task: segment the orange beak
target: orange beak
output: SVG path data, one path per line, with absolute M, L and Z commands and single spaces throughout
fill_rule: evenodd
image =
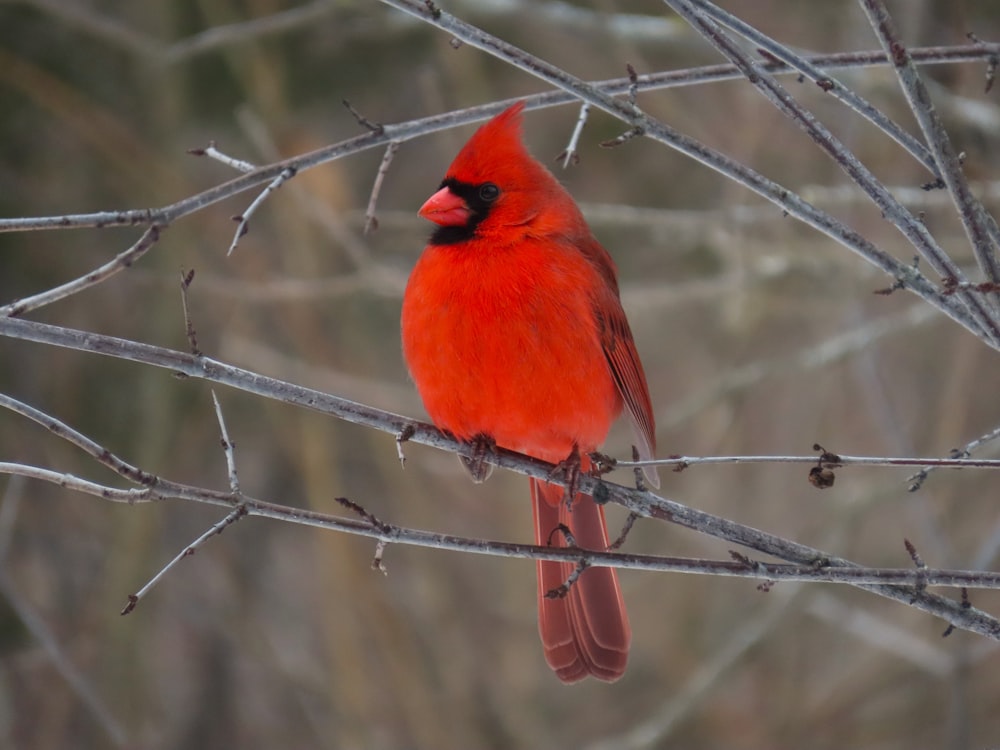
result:
M 442 226 L 461 226 L 467 224 L 471 212 L 463 199 L 451 191 L 449 187 L 444 187 L 432 195 L 421 207 L 418 212 L 420 216 Z

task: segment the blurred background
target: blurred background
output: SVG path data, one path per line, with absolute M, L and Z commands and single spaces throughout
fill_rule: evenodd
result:
M 123 507 L 47 485 L 0 478 L 0 747 L 575 748 L 980 748 L 1000 743 L 1000 656 L 996 643 L 960 631 L 943 640 L 944 622 L 845 586 L 779 584 L 763 594 L 753 581 L 622 572 L 634 633 L 630 670 L 618 684 L 561 685 L 544 663 L 536 629 L 533 563 L 396 546 L 387 549 L 385 578 L 371 570 L 371 541 L 258 519 L 242 520 L 173 570 L 127 618 L 118 615 L 128 595 L 225 514 L 218 508 L 172 503 Z M 815 441 L 836 453 L 941 456 L 1000 424 L 999 361 L 980 341 L 905 293 L 873 295 L 891 282 L 861 260 L 720 176 L 651 141 L 601 149 L 623 126 L 596 112 L 583 133 L 580 164 L 559 173 L 620 267 L 623 297 L 650 381 L 662 454 L 809 454 Z M 226 166 L 185 153 L 214 139 L 230 155 L 264 164 L 360 133 L 342 98 L 373 121 L 396 122 L 543 90 L 538 82 L 379 3 L 274 0 L 0 1 L 0 216 L 31 216 L 165 205 L 233 177 Z M 402 288 L 430 230 L 415 214 L 473 127 L 406 142 L 393 163 L 378 204 L 379 231 L 363 235 L 364 213 L 381 149 L 304 172 L 265 202 L 236 253 L 226 258 L 234 224 L 255 193 L 247 193 L 177 222 L 141 262 L 98 287 L 33 313 L 36 319 L 186 350 L 178 284 L 182 268 L 197 270 L 189 301 L 201 349 L 211 357 L 415 417 L 425 416 L 400 356 L 398 325 Z M 245 492 L 288 505 L 339 513 L 333 498 L 344 494 L 391 523 L 476 537 L 528 541 L 532 535 L 526 479 L 501 472 L 475 487 L 451 455 L 410 444 L 403 472 L 390 436 L 218 387 Z M 800 466 L 751 464 L 663 472 L 664 495 L 869 565 L 906 567 L 905 537 L 932 567 L 996 568 L 1000 536 L 996 483 L 986 471 L 938 472 L 911 495 L 905 469 L 843 469 L 833 489 L 817 492 Z M 134 464 L 173 480 L 225 490 L 229 485 L 208 385 L 139 365 L 0 338 L 0 390 L 61 418 Z M 448 10 L 588 80 L 694 66 L 720 61 L 709 47 L 655 0 L 453 2 Z M 744 82 L 731 82 L 639 94 L 648 112 L 800 192 L 905 262 L 914 252 L 827 158 Z M 0 234 L 0 303 L 39 292 L 102 264 L 136 240 L 136 229 Z M 901 149 L 810 85 L 787 80 L 791 89 L 889 185 L 905 193 L 952 257 L 971 268 L 973 255 L 943 195 L 915 189 L 929 178 Z M 984 93 L 985 64 L 925 67 L 936 103 L 980 193 L 995 196 L 1000 163 L 1000 92 Z M 722 3 L 795 49 L 826 52 L 878 47 L 855 1 Z M 952 45 L 999 36 L 1000 5 L 969 0 L 911 0 L 889 4 L 907 44 Z M 0 460 L 30 463 L 117 484 L 117 478 L 32 422 L 0 410 Z M 642 521 L 628 538 L 630 551 L 727 559 L 730 546 L 661 523 Z M 531 151 L 552 164 L 567 142 L 578 111 L 571 105 L 525 116 Z M 914 128 L 890 71 L 872 68 L 838 75 L 909 128 Z M 1000 596 L 973 591 L 972 604 L 1000 614 Z M 628 433 L 618 425 L 607 450 L 626 456 Z M 613 536 L 624 515 L 610 510 Z

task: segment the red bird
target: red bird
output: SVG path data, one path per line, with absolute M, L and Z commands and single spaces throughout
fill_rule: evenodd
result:
M 655 451 L 654 419 L 646 380 L 619 296 L 616 268 L 607 251 L 596 241 L 573 199 L 546 168 L 529 155 L 521 140 L 521 101 L 480 127 L 458 154 L 437 191 L 421 207 L 418 214 L 438 225 L 411 275 L 403 299 L 401 326 L 404 357 L 432 422 L 460 440 L 500 446 L 556 464 L 579 450 L 582 471 L 591 467 L 587 454 L 597 449 L 624 406 L 635 430 L 640 456 L 651 459 Z M 570 684 L 591 675 L 606 682 L 620 679 L 626 667 L 631 632 L 617 576 L 613 568 L 587 567 L 562 599 L 545 596 L 566 583 L 576 567 L 571 563 L 538 561 L 539 627 L 546 659 L 561 680 Z M 603 508 L 580 492 L 567 504 L 562 487 L 530 479 L 537 544 L 567 546 L 559 524 L 567 526 L 578 548 L 606 550 L 609 543 Z M 483 479 L 482 465 L 466 462 L 476 479 Z M 660 486 L 654 469 L 646 473 L 652 485 Z

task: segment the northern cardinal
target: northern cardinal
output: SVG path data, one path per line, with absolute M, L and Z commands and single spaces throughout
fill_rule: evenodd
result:
M 461 440 L 511 449 L 553 463 L 578 455 L 581 471 L 590 469 L 588 453 L 597 449 L 624 406 L 634 428 L 640 456 L 651 459 L 655 451 L 654 419 L 646 380 L 619 297 L 616 268 L 608 253 L 594 238 L 574 200 L 547 169 L 529 155 L 521 140 L 521 101 L 480 127 L 458 154 L 437 191 L 421 207 L 418 214 L 438 225 L 410 276 L 403 299 L 401 326 L 404 357 L 427 411 L 435 425 Z M 547 662 L 563 682 L 575 682 L 589 676 L 615 681 L 625 672 L 631 632 L 617 576 L 611 567 L 588 567 L 572 582 L 564 596 L 545 596 L 565 585 L 576 567 L 571 562 L 537 561 L 539 628 Z M 563 487 L 531 478 L 536 543 L 567 546 L 563 523 L 580 549 L 606 550 L 609 544 L 603 509 L 588 495 L 578 493 L 567 503 Z M 656 470 L 646 471 L 650 483 L 659 486 Z M 482 466 L 466 462 L 481 481 Z

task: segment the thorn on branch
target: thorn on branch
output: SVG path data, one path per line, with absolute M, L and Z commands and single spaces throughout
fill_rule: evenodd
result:
M 673 467 L 672 471 L 676 473 L 680 473 L 690 467 L 690 463 L 686 461 L 681 461 Z M 682 458 L 679 454 L 671 454 L 667 459 L 674 460 Z
M 822 91 L 827 92 L 831 91 L 835 88 L 835 84 L 832 78 L 826 77 L 823 77 L 816 79 L 815 83 Z
M 365 128 L 377 134 L 381 135 L 385 129 L 383 124 L 373 122 L 364 116 L 357 110 L 353 106 L 347 99 L 343 99 L 342 103 L 348 110 L 359 124 Z

